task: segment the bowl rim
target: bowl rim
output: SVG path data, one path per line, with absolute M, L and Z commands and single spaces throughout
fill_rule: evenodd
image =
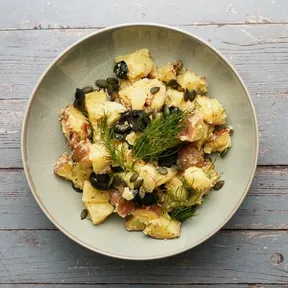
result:
M 21 152 L 24 171 L 31 191 L 36 201 L 44 213 L 48 218 L 58 229 L 72 240 L 84 247 L 90 250 L 98 253 L 104 255 L 120 259 L 131 260 L 148 260 L 161 259 L 182 253 L 191 249 L 199 245 L 207 240 L 220 230 L 232 217 L 239 208 L 248 192 L 256 171 L 259 151 L 259 135 L 257 118 L 254 106 L 250 95 L 242 79 L 239 74 L 229 61 L 217 50 L 205 41 L 191 33 L 181 29 L 167 25 L 154 23 L 136 22 L 134 23 L 127 23 L 110 26 L 100 29 L 81 38 L 69 46 L 56 57 L 47 67 L 37 82 L 30 96 L 23 119 L 21 138 Z M 228 216 L 223 221 L 223 222 L 207 235 L 195 243 L 192 244 L 173 252 L 145 257 L 146 256 L 136 257 L 116 254 L 93 247 L 83 242 L 69 232 L 62 226 L 58 222 L 50 213 L 42 202 L 36 191 L 29 168 L 27 161 L 27 151 L 26 146 L 28 122 L 33 104 L 36 97 L 36 93 L 46 75 L 55 64 L 76 46 L 82 42 L 97 35 L 120 28 L 135 27 L 139 27 L 141 26 L 163 28 L 177 32 L 193 38 L 201 43 L 210 49 L 219 56 L 231 70 L 237 78 L 241 85 L 245 93 L 252 112 L 255 128 L 255 143 L 253 164 L 247 184 L 240 199 Z

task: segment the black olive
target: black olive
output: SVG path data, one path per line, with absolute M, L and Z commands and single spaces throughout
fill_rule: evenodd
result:
M 121 172 L 125 170 L 123 168 L 119 166 L 114 166 L 116 167 L 112 166 L 111 165 L 111 170 L 114 172 Z
M 89 177 L 89 180 L 91 184 L 95 189 L 100 190 L 108 190 L 109 186 L 108 188 L 109 175 L 107 174 L 96 174 L 93 172 L 92 172 Z M 105 180 L 106 182 L 103 181 Z
M 114 131 L 117 133 L 123 133 L 131 131 L 131 127 L 128 122 L 129 121 L 123 120 L 119 120 L 114 127 Z
M 83 193 L 83 190 L 75 186 L 73 182 L 72 184 L 72 187 L 75 191 L 79 193 Z
M 181 110 L 179 108 L 175 106 L 170 106 L 172 107 L 169 107 L 170 112 L 173 113 L 177 113 Z
M 121 118 L 125 118 L 134 117 L 138 116 L 139 117 L 143 114 L 145 113 L 141 110 L 129 110 L 121 114 Z
M 114 138 L 118 140 L 125 140 L 125 139 L 127 135 L 127 134 L 118 133 L 114 133 Z
M 139 193 L 135 195 L 134 199 L 137 204 L 142 205 L 148 206 L 157 203 L 158 199 L 158 196 L 156 194 L 152 193 L 146 193 L 143 199 L 140 197 Z
M 151 120 L 149 116 L 145 113 L 143 115 L 138 118 L 137 122 L 138 126 L 141 131 L 144 131 L 147 126 L 151 123 Z
M 128 68 L 128 67 L 125 61 L 121 61 L 117 63 L 116 64 L 114 68 L 114 72 L 118 78 L 122 79 L 126 79 L 127 78 Z
M 73 106 L 78 109 L 82 112 L 85 112 L 85 104 L 84 106 L 85 98 L 85 93 L 81 90 L 83 89 L 76 88 L 75 96 L 75 100 L 74 101 Z
M 137 123 L 138 121 L 136 120 L 139 120 L 131 117 L 129 119 L 128 117 L 128 122 L 130 127 L 133 131 L 138 132 L 142 130 L 138 127 L 138 123 Z

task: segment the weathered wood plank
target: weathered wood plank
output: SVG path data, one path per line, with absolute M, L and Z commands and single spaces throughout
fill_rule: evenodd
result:
M 146 22 L 156 22 L 174 25 L 195 24 L 234 23 L 266 23 L 283 22 L 287 21 L 287 1 L 283 0 L 248 1 L 234 0 L 220 0 L 216 2 L 213 0 L 192 1 L 188 2 L 184 0 L 170 1 L 166 0 L 158 1 L 149 0 L 119 1 L 108 0 L 100 2 L 90 1 L 85 1 L 85 4 L 76 1 L 68 0 L 65 1 L 57 0 L 52 1 L 40 0 L 33 2 L 33 5 L 23 5 L 22 0 L 13 0 L 11 1 L 5 1 L 1 4 L 0 17 L 1 21 L 0 28 L 5 29 L 33 29 L 48 28 L 71 27 L 100 27 L 122 23 L 145 21 Z M 21 13 L 18 13 L 16 7 L 21 7 Z
M 258 168 L 254 181 L 246 199 L 236 214 L 227 224 L 224 229 L 288 229 L 288 211 L 287 207 L 288 199 L 288 168 L 281 168 L 277 169 L 271 168 Z M 10 170 L 6 171 L 0 170 L 1 187 L 0 190 L 0 229 L 51 229 L 55 228 L 54 226 L 41 211 L 34 199 L 30 191 L 24 175 L 23 171 L 19 170 Z
M 74 243 L 58 231 L 2 231 L 0 235 L 0 251 L 1 255 L 0 270 L 0 283 L 19 283 L 23 282 L 34 283 L 93 283 L 98 284 L 105 283 L 110 284 L 117 283 L 122 284 L 129 283 L 150 284 L 154 283 L 163 284 L 197 284 L 220 283 L 241 284 L 266 283 L 287 284 L 288 268 L 288 232 L 281 231 L 259 232 L 240 231 L 236 232 L 220 232 L 203 244 L 183 254 L 166 259 L 146 262 L 136 262 L 119 260 L 96 254 Z M 271 257 L 274 253 L 280 253 L 284 258 L 282 264 L 272 264 Z
M 288 25 L 278 26 L 274 25 L 260 26 L 188 27 L 183 28 L 200 36 L 210 42 L 224 54 L 238 69 L 250 91 L 258 114 L 261 145 L 259 164 L 266 165 L 275 164 L 284 165 L 288 163 L 288 152 L 285 147 L 288 136 L 288 129 L 284 129 L 286 116 L 288 108 L 287 93 L 288 89 L 287 74 L 285 68 L 288 64 L 288 39 L 287 35 Z M 0 99 L 27 99 L 32 89 L 43 70 L 61 50 L 81 37 L 91 32 L 91 30 L 55 30 L 51 31 L 26 31 L 0 32 L 1 41 L 0 54 Z M 0 129 L 0 152 L 1 160 L 0 167 L 21 167 L 19 147 L 20 126 L 26 102 L 1 102 L 0 109 L 0 116 L 6 119 L 0 119 L 0 123 L 4 123 Z

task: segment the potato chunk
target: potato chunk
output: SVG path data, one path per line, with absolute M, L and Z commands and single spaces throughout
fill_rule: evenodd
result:
M 121 61 L 125 61 L 128 67 L 128 71 L 127 76 L 129 80 L 136 81 L 147 76 L 151 71 L 155 65 L 154 64 L 150 57 L 148 49 L 141 49 L 139 50 L 138 50 L 133 53 L 127 55 L 119 56 L 115 58 L 115 62 L 117 63 Z
M 74 148 L 71 155 L 73 160 L 81 165 L 85 167 L 92 167 L 92 163 L 90 159 L 89 160 L 89 155 L 91 143 L 89 139 L 87 139 L 79 142 Z
M 180 229 L 181 223 L 177 221 L 172 220 L 162 217 L 158 218 L 158 219 L 151 221 L 151 223 L 147 225 L 145 229 L 143 230 L 144 234 L 153 238 L 160 239 L 171 239 L 178 238 L 180 235 Z
M 135 210 L 134 210 L 131 214 L 138 219 L 139 219 L 139 221 L 145 224 L 151 223 L 149 222 L 151 221 L 159 218 L 159 214 L 157 209 L 153 210 L 154 209 L 148 209 L 140 208 Z
M 159 111 L 162 107 L 164 103 L 166 95 L 166 87 L 162 82 L 157 79 L 149 79 L 145 78 L 136 82 L 131 86 L 120 91 L 119 94 L 121 101 L 127 108 L 135 110 L 140 110 L 151 111 L 154 107 Z M 154 94 L 149 91 L 153 87 L 160 87 L 159 91 Z
M 91 185 L 89 181 L 84 181 L 84 183 L 82 199 L 83 202 L 96 203 L 108 203 L 110 199 L 110 196 L 108 191 L 100 191 L 96 189 Z
M 198 102 L 197 109 L 204 119 L 208 124 L 216 125 L 220 125 L 225 124 L 227 116 L 225 110 L 222 105 L 221 105 L 217 99 L 212 99 L 208 97 L 204 96 L 197 96 L 196 98 L 197 104 Z
M 208 154 L 212 153 L 213 152 L 221 152 L 231 147 L 231 137 L 230 135 L 232 130 L 231 127 L 226 127 L 226 128 L 216 131 L 210 139 L 205 143 L 204 148 L 204 152 Z
M 164 184 L 168 181 L 172 179 L 177 173 L 177 171 L 171 168 L 164 167 L 167 169 L 167 174 L 165 175 L 160 174 L 157 170 L 156 185 L 156 187 L 160 186 L 160 185 Z
M 186 71 L 185 73 L 177 76 L 177 82 L 184 88 L 189 90 L 190 91 L 194 90 L 199 94 L 205 94 L 207 91 L 207 81 L 205 77 L 199 77 L 195 75 L 196 74 L 190 71 Z
M 129 216 L 126 220 L 125 225 L 126 230 L 129 231 L 143 231 L 145 228 L 145 224 L 141 222 L 138 218 L 133 216 Z
M 178 156 L 179 161 L 181 166 L 184 170 L 192 166 L 195 166 L 200 168 L 204 166 L 205 165 L 204 160 L 204 153 L 203 149 L 197 149 L 193 143 L 187 143 L 179 149 Z
M 89 158 L 92 163 L 93 169 L 93 171 L 97 174 L 103 174 L 110 170 L 110 165 L 112 164 L 110 158 L 110 156 L 107 151 L 104 145 L 100 143 L 96 143 L 98 144 L 92 144 L 89 149 Z
M 68 141 L 68 145 L 73 149 L 81 140 L 84 140 L 91 137 L 92 132 L 92 128 L 87 118 L 76 108 L 72 105 L 70 103 L 65 109 L 61 111 L 60 120 L 59 118 L 62 128 L 62 130 L 64 134 Z
M 114 208 L 110 203 L 92 203 L 86 202 L 85 205 L 88 211 L 88 216 L 91 220 L 94 225 L 97 225 L 101 223 L 113 212 Z
M 152 164 L 148 163 L 146 165 L 144 161 L 138 161 L 135 165 L 135 169 L 139 174 L 139 178 L 143 179 L 144 181 L 142 187 L 144 188 L 145 192 L 153 192 L 154 188 L 155 190 L 156 184 L 157 172 L 155 167 Z

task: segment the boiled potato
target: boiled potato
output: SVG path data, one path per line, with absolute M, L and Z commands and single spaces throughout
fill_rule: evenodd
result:
M 135 169 L 139 174 L 139 178 L 144 180 L 142 187 L 144 188 L 145 192 L 153 192 L 156 186 L 157 172 L 155 166 L 149 163 L 146 164 L 144 161 L 138 161 L 135 165 Z
M 110 165 L 112 164 L 110 159 L 110 155 L 108 153 L 104 145 L 100 143 L 90 145 L 89 154 L 89 158 L 92 163 L 93 169 L 93 171 L 97 174 L 103 174 L 110 170 Z
M 179 149 L 178 154 L 178 159 L 180 163 L 180 165 L 184 170 L 192 166 L 195 166 L 200 168 L 204 166 L 205 165 L 204 158 L 204 153 L 203 149 L 199 149 L 193 144 L 195 143 L 187 143 Z
M 80 141 L 74 148 L 71 154 L 73 161 L 74 161 L 85 167 L 92 167 L 92 163 L 90 159 L 89 160 L 89 155 L 91 143 L 89 139 L 87 139 Z
M 188 71 L 184 72 L 186 73 L 177 76 L 177 82 L 184 88 L 189 90 L 190 91 L 194 90 L 199 94 L 205 94 L 207 91 L 207 81 L 205 77 L 199 77 L 195 75 L 195 73 Z
M 83 202 L 96 203 L 108 203 L 110 199 L 110 197 L 109 192 L 105 191 L 100 191 L 96 189 L 91 185 L 89 181 L 84 181 L 84 183 L 82 199 Z
M 156 184 L 155 186 L 157 187 L 161 185 L 166 183 L 168 181 L 172 179 L 177 173 L 177 171 L 171 168 L 169 168 L 165 167 L 166 170 L 167 168 L 167 174 L 165 175 L 160 174 L 157 170 Z
M 110 203 L 94 203 L 86 202 L 85 205 L 88 211 L 88 215 L 94 225 L 97 225 L 101 223 L 113 212 L 114 208 Z
M 92 133 L 92 129 L 91 125 L 86 117 L 76 108 L 72 105 L 70 103 L 65 109 L 61 111 L 60 120 L 59 118 L 62 128 L 62 130 L 64 134 L 68 141 L 69 146 L 73 149 L 81 140 L 84 140 L 91 137 Z
M 133 80 L 131 81 L 136 81 L 144 77 L 147 77 L 150 72 L 151 72 L 155 65 L 154 64 L 150 57 L 148 49 L 141 49 L 139 50 L 138 50 L 133 53 L 127 55 L 119 56 L 115 58 L 115 62 L 117 63 L 121 61 L 125 61 L 128 67 L 128 71 L 127 75 L 128 79 Z
M 208 124 L 216 125 L 220 125 L 225 124 L 226 120 L 227 117 L 226 112 L 222 105 L 221 105 L 217 99 L 212 99 L 208 97 L 204 96 L 198 96 L 197 95 L 196 100 L 198 104 L 196 108 Z
M 158 211 L 154 210 L 150 210 L 142 208 L 140 208 L 135 210 L 132 213 L 130 213 L 142 223 L 147 224 L 151 221 L 159 218 L 159 214 Z
M 180 228 L 181 224 L 180 222 L 169 219 L 163 217 L 159 217 L 158 219 L 151 221 L 151 223 L 147 225 L 143 231 L 147 236 L 158 239 L 171 239 L 178 238 L 180 235 Z
M 129 216 L 126 220 L 125 225 L 126 230 L 129 231 L 143 231 L 145 228 L 145 224 L 141 222 L 138 218 L 133 216 Z
M 204 152 L 208 154 L 212 153 L 213 152 L 221 152 L 231 147 L 231 137 L 230 135 L 232 130 L 231 127 L 226 127 L 226 128 L 216 131 L 210 139 L 205 143 L 204 148 Z

